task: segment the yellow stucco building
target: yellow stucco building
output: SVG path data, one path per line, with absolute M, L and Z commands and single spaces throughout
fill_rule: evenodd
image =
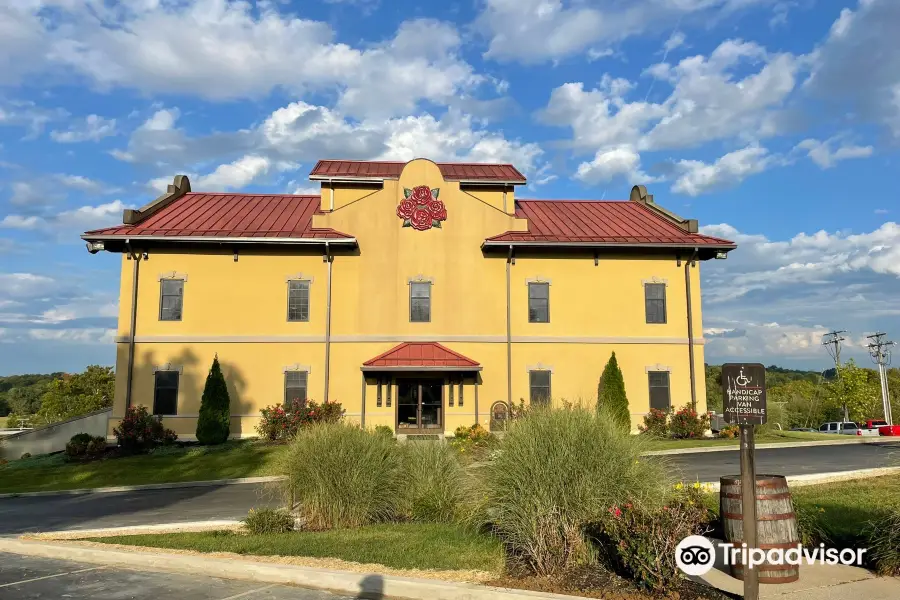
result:
M 166 194 L 137 210 L 126 210 L 122 225 L 83 234 L 90 250 L 122 253 L 116 392 L 110 434 L 128 405 L 147 405 L 184 439 L 193 438 L 205 377 L 217 354 L 230 391 L 233 437 L 252 437 L 262 408 L 296 398 L 341 401 L 348 419 L 372 427 L 385 424 L 400 434 L 451 434 L 457 426 L 479 422 L 487 428 L 509 403 L 580 401 L 594 405 L 600 373 L 614 350 L 623 373 L 635 429 L 651 406 L 679 406 L 694 402 L 701 412 L 706 407 L 699 274 L 700 261 L 724 257 L 734 243 L 697 233 L 697 224 L 660 208 L 642 186 L 635 186 L 628 201 L 520 200 L 514 190 L 526 180 L 512 165 L 442 164 L 419 158 L 408 163 L 319 161 L 309 178 L 321 184 L 321 196 L 259 195 L 193 192 L 186 176 L 177 176 Z

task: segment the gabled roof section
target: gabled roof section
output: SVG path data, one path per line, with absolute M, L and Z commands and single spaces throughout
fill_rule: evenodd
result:
M 713 249 L 730 250 L 737 246 L 731 241 L 688 231 L 657 211 L 639 202 L 630 201 L 550 200 L 516 200 L 515 217 L 528 219 L 528 232 L 509 231 L 487 239 L 485 245 L 581 246 L 594 247 L 610 246 L 635 247 L 702 247 Z
M 319 160 L 310 174 L 311 180 L 324 180 L 335 179 L 339 180 L 380 181 L 399 178 L 403 168 L 408 163 L 400 162 L 371 161 Z M 486 183 L 491 184 L 506 183 L 512 185 L 526 184 L 526 177 L 511 164 L 477 163 L 436 163 L 445 180 L 472 183 Z
M 135 238 L 133 239 L 204 242 L 316 243 L 327 241 L 356 244 L 353 236 L 327 228 L 312 228 L 312 215 L 320 213 L 320 196 L 213 193 L 195 193 L 187 192 L 134 224 L 125 224 L 86 232 L 81 238 L 90 241 L 98 241 Z
M 482 369 L 479 363 L 436 342 L 405 342 L 363 363 L 362 370 L 367 371 L 427 370 L 448 371 L 477 371 Z

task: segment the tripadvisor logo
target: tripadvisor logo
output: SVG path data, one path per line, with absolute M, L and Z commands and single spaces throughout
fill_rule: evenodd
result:
M 744 565 L 751 569 L 765 565 L 787 565 L 798 566 L 802 564 L 810 565 L 814 564 L 863 566 L 863 556 L 868 549 L 846 549 L 827 548 L 822 543 L 818 547 L 804 548 L 799 542 L 795 547 L 770 549 L 748 548 L 746 544 L 737 547 L 727 543 L 719 543 L 715 545 L 707 538 L 695 535 L 684 538 L 676 547 L 676 563 L 680 570 L 688 575 L 697 576 L 706 574 L 713 568 L 717 554 L 716 546 L 725 566 Z

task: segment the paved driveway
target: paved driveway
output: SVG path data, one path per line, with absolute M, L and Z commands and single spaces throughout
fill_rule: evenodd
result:
M 230 580 L 201 576 L 192 576 L 170 573 L 156 573 L 59 560 L 0 553 L 0 599 L 41 600 L 65 598 L 71 600 L 154 600 L 172 598 L 187 600 L 350 600 L 351 597 L 288 586 Z M 377 594 L 365 598 L 379 598 Z
M 280 504 L 270 485 L 240 485 L 69 496 L 26 497 L 0 499 L 0 535 L 42 531 L 89 529 L 95 528 L 244 518 L 251 507 L 276 506 Z M 757 469 L 759 473 L 790 475 L 843 471 L 879 467 L 900 466 L 900 442 L 889 444 L 862 444 L 757 450 Z M 671 455 L 663 457 L 681 472 L 686 481 L 716 481 L 720 476 L 739 474 L 739 453 L 734 451 Z

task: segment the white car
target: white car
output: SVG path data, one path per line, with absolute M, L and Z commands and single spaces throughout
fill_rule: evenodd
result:
M 823 424 L 819 429 L 819 432 L 824 433 L 830 433 L 848 435 L 862 435 L 862 432 L 856 423 L 852 422 L 828 422 Z

